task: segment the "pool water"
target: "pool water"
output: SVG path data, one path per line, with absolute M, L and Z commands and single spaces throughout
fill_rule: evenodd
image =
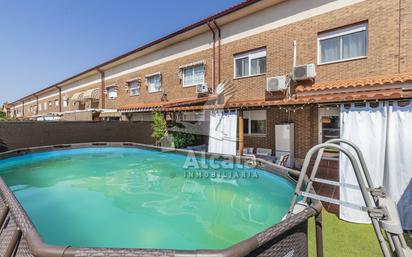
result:
M 281 177 L 259 170 L 237 165 L 232 169 L 222 161 L 202 160 L 207 164 L 216 164 L 197 167 L 185 165 L 187 156 L 178 154 L 134 148 L 124 148 L 106 147 L 104 148 L 84 148 L 29 154 L 0 161 L 0 175 L 16 196 L 45 242 L 54 245 L 69 245 L 78 247 L 149 248 L 190 250 L 199 249 L 222 249 L 248 238 L 280 221 L 287 211 L 294 189 L 293 184 Z M 223 177 L 225 169 L 234 173 L 230 176 Z M 233 176 L 242 172 L 249 176 Z

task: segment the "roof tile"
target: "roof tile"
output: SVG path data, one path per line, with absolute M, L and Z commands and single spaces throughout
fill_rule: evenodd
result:
M 316 83 L 311 86 L 307 86 L 299 85 L 296 88 L 296 93 L 312 92 L 317 91 L 330 90 L 334 89 L 355 88 L 361 87 L 376 86 L 388 84 L 403 83 L 412 81 L 412 70 L 411 72 L 385 75 L 373 76 L 361 78 L 345 80 L 335 81 Z

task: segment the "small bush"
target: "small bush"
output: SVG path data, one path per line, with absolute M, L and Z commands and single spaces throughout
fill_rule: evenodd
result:
M 155 140 L 157 142 L 158 142 L 166 136 L 167 136 L 167 124 L 162 113 L 158 112 L 154 112 L 152 116 L 153 123 L 152 128 L 153 129 L 152 136 Z
M 193 145 L 194 144 L 196 140 L 196 136 L 192 134 L 190 134 L 179 132 L 170 132 L 170 133 L 173 137 L 174 142 L 174 146 L 177 148 L 182 148 Z
M 0 121 L 2 121 L 6 120 L 6 113 L 2 111 L 0 111 Z

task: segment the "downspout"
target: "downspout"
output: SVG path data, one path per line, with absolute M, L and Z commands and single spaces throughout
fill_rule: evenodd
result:
M 59 111 L 61 114 L 62 110 L 62 98 L 61 91 L 61 87 L 57 87 L 59 91 Z
M 210 24 L 210 20 L 207 24 L 207 25 L 211 31 L 213 36 L 213 53 L 212 70 L 212 81 L 213 79 L 212 88 L 212 94 L 216 93 L 215 92 L 215 82 L 216 84 L 215 75 L 215 49 L 216 35 L 214 30 Z
M 213 22 L 218 32 L 218 83 L 221 83 L 221 30 L 217 23 L 216 24 L 216 20 L 213 20 Z
M 36 95 L 36 116 L 39 112 L 39 97 L 40 96 Z
M 401 46 L 402 35 L 401 31 L 402 13 L 402 2 L 403 1 L 399 0 L 399 4 L 398 9 L 399 7 L 398 20 L 399 24 L 398 25 L 398 60 L 398 73 L 401 73 Z
M 24 119 L 25 111 L 25 103 L 23 99 L 22 104 L 22 116 Z
M 103 70 L 99 69 L 96 70 L 100 73 L 101 77 L 101 100 L 100 98 L 101 102 L 101 109 L 105 109 L 105 93 L 104 95 L 105 87 L 105 72 Z

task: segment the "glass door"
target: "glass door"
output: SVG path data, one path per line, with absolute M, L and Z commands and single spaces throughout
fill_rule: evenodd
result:
M 340 138 L 340 111 L 338 107 L 324 107 L 319 109 L 319 143 L 323 143 L 331 139 Z M 325 152 L 325 156 L 333 159 L 338 158 L 339 154 L 335 151 L 326 149 Z

